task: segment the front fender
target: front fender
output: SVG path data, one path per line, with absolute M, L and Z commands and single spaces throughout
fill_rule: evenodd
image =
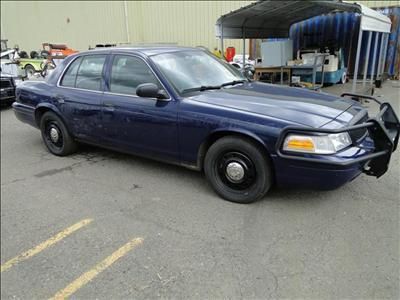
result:
M 247 137 L 256 141 L 260 144 L 270 153 L 271 153 L 268 148 L 268 145 L 257 135 L 253 132 L 245 129 L 237 128 L 227 127 L 225 128 L 220 128 L 213 130 L 210 134 L 210 136 L 218 135 L 222 135 L 235 134 Z

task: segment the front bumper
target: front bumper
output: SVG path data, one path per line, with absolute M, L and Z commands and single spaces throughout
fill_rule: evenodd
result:
M 389 103 L 382 103 L 372 97 L 353 94 L 343 94 L 342 96 L 349 96 L 356 100 L 366 98 L 377 102 L 380 106 L 380 112 L 373 118 L 368 119 L 366 122 L 359 124 L 338 129 L 322 129 L 294 127 L 288 127 L 283 130 L 276 145 L 276 151 L 277 155 L 274 159 L 275 166 L 280 174 L 277 174 L 277 181 L 292 184 L 297 183 L 304 184 L 304 179 L 308 182 L 312 181 L 314 186 L 319 186 L 323 188 L 335 188 L 353 179 L 362 172 L 368 175 L 378 177 L 382 176 L 388 169 L 392 153 L 396 150 L 398 144 L 400 132 L 400 125 L 399 120 L 392 107 Z M 357 131 L 355 130 L 368 129 L 368 136 L 361 141 L 357 142 L 353 141 L 353 146 L 334 155 L 301 154 L 296 153 L 284 152 L 282 149 L 284 139 L 288 133 L 326 134 Z

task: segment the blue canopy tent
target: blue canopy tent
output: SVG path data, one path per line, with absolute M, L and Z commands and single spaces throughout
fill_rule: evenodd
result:
M 245 57 L 245 39 L 284 38 L 288 38 L 291 25 L 304 20 L 320 15 L 336 12 L 351 12 L 360 14 L 361 19 L 359 29 L 355 64 L 353 74 L 353 81 L 352 92 L 356 92 L 361 47 L 364 32 L 368 33 L 367 53 L 369 54 L 371 46 L 372 32 L 376 32 L 375 39 L 375 46 L 373 51 L 372 68 L 374 70 L 377 61 L 378 65 L 376 77 L 380 77 L 383 71 L 389 35 L 391 27 L 391 22 L 388 17 L 361 4 L 357 3 L 345 3 L 337 0 L 323 1 L 275 1 L 265 0 L 256 2 L 221 16 L 216 23 L 216 36 L 221 40 L 221 49 L 224 48 L 224 38 L 243 39 L 243 62 Z M 363 87 L 365 87 L 367 80 L 366 76 L 368 72 L 364 72 L 362 83 Z M 369 59 L 365 59 L 364 70 L 367 70 L 369 63 Z M 379 53 L 377 53 L 377 48 L 378 38 L 381 45 Z M 371 74 L 370 82 L 372 85 L 375 74 Z

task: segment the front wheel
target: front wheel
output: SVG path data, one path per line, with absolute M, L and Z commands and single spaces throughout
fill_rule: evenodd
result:
M 40 127 L 43 141 L 50 152 L 58 156 L 65 156 L 70 154 L 76 151 L 77 145 L 68 131 L 62 120 L 54 113 L 48 110 L 42 117 L 40 123 Z
M 32 78 L 34 75 L 36 71 L 34 67 L 31 65 L 26 65 L 24 69 L 25 69 L 25 72 L 28 79 Z
M 238 137 L 225 137 L 220 139 L 211 146 L 206 155 L 205 159 L 204 168 L 206 177 L 216 192 L 223 198 L 229 201 L 240 203 L 251 203 L 261 198 L 265 195 L 272 185 L 273 179 L 271 167 L 267 154 L 258 146 L 252 142 L 244 138 Z

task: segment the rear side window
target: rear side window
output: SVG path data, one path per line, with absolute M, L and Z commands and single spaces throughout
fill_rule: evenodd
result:
M 71 64 L 64 76 L 60 85 L 64 86 L 73 87 L 83 89 L 100 91 L 102 87 L 102 72 L 104 64 L 106 57 L 105 55 L 92 55 L 79 58 Z
M 61 83 L 62 86 L 71 87 L 75 87 L 75 82 L 78 69 L 82 60 L 82 57 L 80 57 L 74 61 L 68 68 L 63 77 Z
M 160 88 L 162 88 L 161 85 L 149 67 L 142 59 L 131 56 L 120 55 L 116 55 L 113 60 L 110 82 L 110 92 L 122 94 L 132 95 L 136 95 L 136 87 L 141 84 L 146 83 L 152 83 L 156 84 Z

